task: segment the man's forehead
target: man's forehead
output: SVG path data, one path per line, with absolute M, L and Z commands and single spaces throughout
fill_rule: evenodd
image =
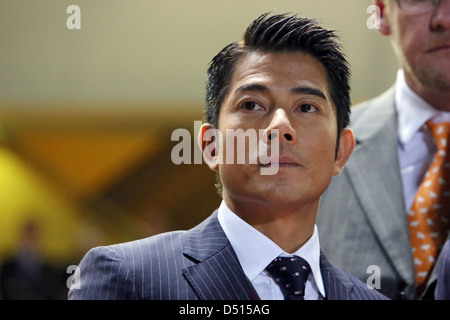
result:
M 319 88 L 323 91 L 328 92 L 327 72 L 321 62 L 313 56 L 301 53 L 267 53 L 255 51 L 243 56 L 237 63 L 231 82 L 229 94 L 241 87 L 249 86 L 250 87 L 257 87 L 257 85 L 269 84 L 275 77 L 277 81 L 273 84 L 279 86 L 285 86 L 289 90 L 300 85 L 306 85 Z

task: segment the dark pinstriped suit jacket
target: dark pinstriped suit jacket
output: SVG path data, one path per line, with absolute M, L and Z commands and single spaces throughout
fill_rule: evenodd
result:
M 434 297 L 437 300 L 450 300 L 450 233 L 442 250 L 439 258 L 437 263 L 438 265 L 437 285 L 436 285 Z
M 69 290 L 69 299 L 170 299 L 189 300 L 193 299 L 212 300 L 249 300 L 257 298 L 252 286 L 246 277 L 230 244 L 218 221 L 216 211 L 207 219 L 189 231 L 178 231 L 166 233 L 143 239 L 126 243 L 91 249 L 81 261 L 78 275 L 79 283 Z M 339 300 L 386 299 L 375 290 L 368 289 L 364 283 L 352 276 L 345 273 L 329 262 L 322 253 L 320 263 L 327 299 Z

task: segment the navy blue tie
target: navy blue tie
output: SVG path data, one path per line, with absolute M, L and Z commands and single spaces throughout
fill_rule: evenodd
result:
M 279 286 L 283 294 L 285 300 L 304 300 L 305 288 L 306 282 L 311 271 L 311 269 L 307 261 L 297 256 L 291 257 L 277 257 L 265 268 Z

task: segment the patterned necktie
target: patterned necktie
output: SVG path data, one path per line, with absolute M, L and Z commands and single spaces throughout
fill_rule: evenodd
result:
M 304 300 L 305 287 L 307 279 L 311 271 L 309 264 L 303 259 L 297 256 L 292 257 L 280 257 L 276 258 L 271 262 L 266 269 L 281 289 L 285 300 Z
M 437 147 L 437 151 L 432 162 L 421 183 L 417 192 L 412 208 L 407 216 L 409 225 L 414 260 L 415 272 L 415 278 L 419 292 L 423 290 L 429 276 L 430 271 L 439 253 L 446 236 L 449 229 L 450 193 L 450 152 L 448 152 L 447 141 L 450 135 L 450 123 L 438 123 L 434 124 L 429 121 L 427 125 L 435 141 Z

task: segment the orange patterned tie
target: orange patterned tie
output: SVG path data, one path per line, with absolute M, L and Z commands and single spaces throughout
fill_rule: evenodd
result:
M 420 291 L 424 289 L 429 276 L 430 271 L 439 253 L 446 236 L 449 229 L 450 193 L 450 155 L 447 140 L 450 136 L 450 123 L 431 123 L 428 120 L 427 125 L 435 141 L 438 150 L 420 185 L 410 212 L 409 211 L 408 218 L 414 261 L 416 283 Z

